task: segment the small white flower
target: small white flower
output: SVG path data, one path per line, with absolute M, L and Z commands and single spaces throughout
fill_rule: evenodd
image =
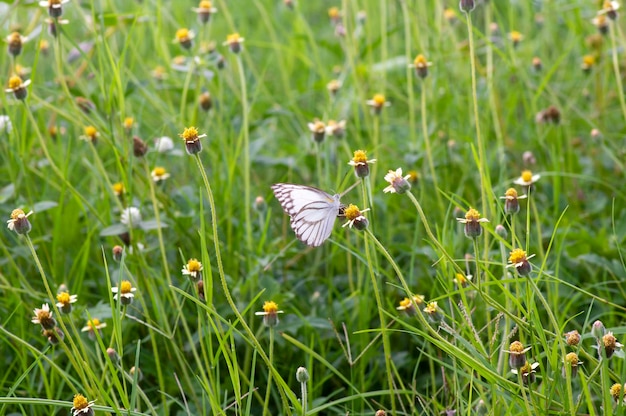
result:
M 12 131 L 12 125 L 9 116 L 5 115 L 0 115 L 0 134 L 4 132 L 9 133 Z
M 121 216 L 120 222 L 125 225 L 129 226 L 134 227 L 140 224 L 142 220 L 140 210 L 136 207 L 131 206 L 127 208 L 122 211 Z
M 174 149 L 174 144 L 173 140 L 169 137 L 167 136 L 162 136 L 162 137 L 155 139 L 155 143 L 156 149 L 159 153 L 164 153 L 168 152 L 173 149 Z

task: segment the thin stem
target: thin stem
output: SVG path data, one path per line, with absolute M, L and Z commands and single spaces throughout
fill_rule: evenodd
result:
M 478 106 L 476 72 L 476 66 L 475 49 L 473 37 L 473 30 L 471 17 L 471 13 L 466 13 L 467 20 L 471 74 L 472 89 L 473 109 L 473 114 L 476 131 L 476 138 L 479 158 L 478 163 L 478 167 L 480 174 L 480 179 L 481 197 L 482 205 L 487 217 L 491 217 L 493 211 L 487 197 L 487 189 L 491 189 L 490 178 L 489 179 L 486 163 L 485 149 L 480 128 Z
M 249 113 L 246 83 L 243 62 L 239 53 L 236 56 L 241 87 L 241 95 L 243 122 L 242 126 L 243 140 L 243 171 L 244 181 L 244 204 L 246 231 L 246 242 L 248 253 L 252 253 L 253 244 L 252 235 L 251 206 L 251 185 L 250 168 L 251 170 L 249 135 Z
M 620 67 L 618 53 L 616 37 L 616 33 L 615 22 L 609 23 L 611 39 L 612 47 L 612 59 L 613 67 L 615 74 L 615 78 L 617 85 L 617 91 L 624 119 L 626 122 L 626 100 L 625 100 L 620 71 Z
M 266 392 L 264 405 L 263 410 L 263 415 L 268 414 L 270 394 L 271 393 L 272 373 L 271 370 L 268 374 L 267 388 Z M 275 331 L 273 326 L 269 326 L 269 359 L 272 364 L 274 361 L 274 347 Z M 303 403 L 303 416 L 305 412 Z
M 196 163 L 203 179 L 210 207 L 213 237 L 214 245 L 219 276 L 224 293 L 226 299 L 233 312 L 236 316 L 239 323 L 244 329 L 250 341 L 258 351 L 258 353 L 267 365 L 270 372 L 274 372 L 271 361 L 262 348 L 262 347 L 244 318 L 239 311 L 232 297 L 226 281 L 226 277 L 223 266 L 217 224 L 217 217 L 215 203 L 213 193 L 199 154 L 195 154 Z M 287 398 L 282 388 L 278 390 L 283 403 L 283 408 L 287 410 L 287 414 L 290 415 L 290 406 L 287 402 Z

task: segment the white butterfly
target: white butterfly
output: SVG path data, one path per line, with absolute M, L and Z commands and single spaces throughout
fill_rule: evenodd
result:
M 301 185 L 278 183 L 271 187 L 283 209 L 291 218 L 291 227 L 299 240 L 310 246 L 316 247 L 321 245 L 331 235 L 335 219 L 342 214 L 342 206 L 340 202 L 340 194 L 331 195 L 317 188 Z

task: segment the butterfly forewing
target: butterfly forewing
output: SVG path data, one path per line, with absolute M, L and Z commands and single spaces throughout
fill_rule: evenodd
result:
M 310 246 L 319 246 L 331 235 L 334 223 L 339 211 L 340 204 L 338 195 L 333 196 L 323 191 L 316 188 L 306 186 L 290 184 L 274 184 L 272 188 L 276 197 L 284 210 L 291 218 L 291 226 L 299 240 Z

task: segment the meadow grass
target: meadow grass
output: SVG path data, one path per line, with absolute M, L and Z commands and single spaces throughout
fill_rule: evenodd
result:
M 528 1 L 483 0 L 465 13 L 456 1 L 418 0 L 219 0 L 211 2 L 205 24 L 192 1 L 70 1 L 62 4 L 62 16 L 49 21 L 49 9 L 32 2 L 0 2 L 0 21 L 8 52 L 0 55 L 6 91 L 0 100 L 0 205 L 9 225 L 0 238 L 0 415 L 88 414 L 203 415 L 375 415 L 580 415 L 623 414 L 625 370 L 621 345 L 626 329 L 624 240 L 626 235 L 625 148 L 626 127 L 624 19 L 614 2 L 580 0 Z M 331 237 L 317 249 L 299 243 L 270 187 L 280 182 L 318 187 L 333 195 L 357 184 L 341 201 L 359 206 L 337 220 Z M 328 134 L 317 121 L 346 121 L 344 134 Z M 370 157 L 368 176 L 357 177 L 348 162 Z M 42 310 L 48 303 L 53 320 Z

